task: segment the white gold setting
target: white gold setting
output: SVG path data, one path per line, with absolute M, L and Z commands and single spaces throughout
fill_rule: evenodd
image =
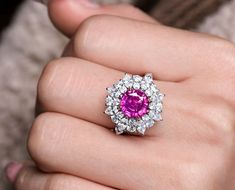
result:
M 163 107 L 163 100 L 165 95 L 162 93 L 160 91 L 154 83 L 152 74 L 147 74 L 142 77 L 138 75 L 133 75 L 125 74 L 125 76 L 111 87 L 106 89 L 108 94 L 105 103 L 106 107 L 105 114 L 107 114 L 115 125 L 115 130 L 116 134 L 120 134 L 141 135 L 145 134 L 146 130 L 154 126 L 155 122 L 163 120 L 161 115 Z M 148 98 L 144 108 L 143 107 L 144 112 L 137 111 L 135 117 L 128 115 L 129 112 L 125 112 L 122 106 L 123 102 L 123 96 L 130 91 L 139 92 L 142 96 Z

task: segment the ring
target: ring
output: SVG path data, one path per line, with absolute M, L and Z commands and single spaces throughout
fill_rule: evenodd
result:
M 163 120 L 161 115 L 163 107 L 163 100 L 165 95 L 159 90 L 153 80 L 153 75 L 150 73 L 142 77 L 138 75 L 133 75 L 125 74 L 125 76 L 111 87 L 106 89 L 108 94 L 105 101 L 106 109 L 104 113 L 110 117 L 112 121 L 115 125 L 115 131 L 117 135 L 124 134 L 135 135 L 139 135 L 143 136 L 145 134 L 146 130 L 154 126 L 155 122 Z

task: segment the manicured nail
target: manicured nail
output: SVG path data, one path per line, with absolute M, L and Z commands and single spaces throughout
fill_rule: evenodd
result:
M 14 183 L 16 180 L 18 174 L 21 169 L 22 169 L 23 165 L 23 164 L 15 162 L 10 162 L 5 168 L 5 174 L 9 181 L 9 182 Z

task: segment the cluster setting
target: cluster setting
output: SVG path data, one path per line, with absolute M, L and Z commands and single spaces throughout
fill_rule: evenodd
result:
M 146 130 L 154 126 L 155 122 L 163 120 L 161 115 L 163 107 L 163 99 L 165 95 L 160 92 L 160 91 L 154 83 L 152 74 L 147 74 L 142 77 L 138 75 L 133 75 L 125 74 L 124 78 L 120 80 L 111 87 L 107 88 L 108 94 L 105 101 L 106 107 L 105 114 L 107 114 L 115 125 L 115 130 L 116 134 L 144 135 Z

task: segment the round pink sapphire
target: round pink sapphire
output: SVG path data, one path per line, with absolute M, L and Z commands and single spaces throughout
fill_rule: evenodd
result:
M 120 106 L 123 113 L 123 114 L 129 118 L 134 118 L 141 117 L 147 113 L 149 103 L 148 98 L 144 92 L 140 90 L 136 90 L 132 89 L 133 90 L 129 90 L 122 96 Z

